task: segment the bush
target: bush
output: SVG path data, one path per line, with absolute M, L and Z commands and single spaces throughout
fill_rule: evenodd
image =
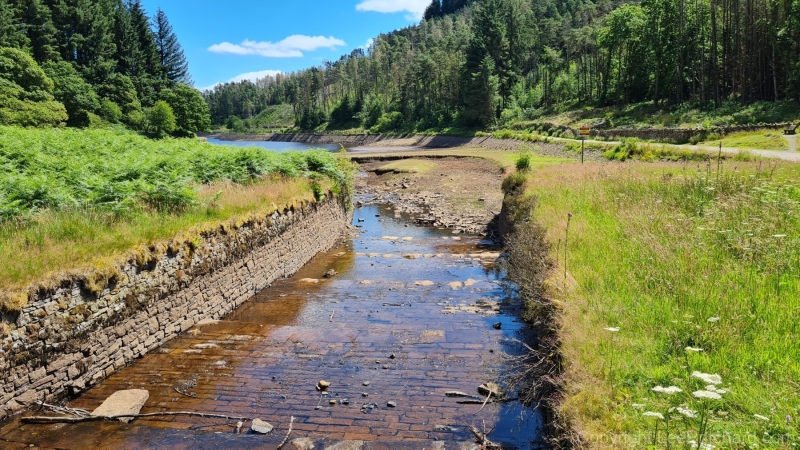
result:
M 122 120 L 123 116 L 122 111 L 118 105 L 111 101 L 107 99 L 100 100 L 100 106 L 98 112 L 101 117 L 111 123 L 118 123 Z
M 0 125 L 13 125 L 42 127 L 47 126 L 62 126 L 67 121 L 68 116 L 63 104 L 55 101 L 53 94 L 54 86 L 53 82 L 30 56 L 19 50 L 0 47 Z
M 521 151 L 515 159 L 515 164 L 516 168 L 520 171 L 529 170 L 531 167 L 532 158 L 533 156 L 531 152 L 527 151 Z
M 176 121 L 175 116 L 169 104 L 164 101 L 157 101 L 154 106 L 147 111 L 146 120 L 147 132 L 156 137 L 162 137 L 166 134 L 172 133 L 176 128 Z
M 527 175 L 521 172 L 517 172 L 510 175 L 503 180 L 502 185 L 502 190 L 505 195 L 511 195 L 519 192 L 524 186 L 527 181 Z
M 175 88 L 162 91 L 161 95 L 161 99 L 168 103 L 175 115 L 175 127 L 174 134 L 180 136 L 194 136 L 196 132 L 209 131 L 211 126 L 210 114 L 208 105 L 200 93 L 195 89 L 185 84 L 179 83 Z
M 385 113 L 378 119 L 375 125 L 370 128 L 370 132 L 375 133 L 382 133 L 394 131 L 401 127 L 402 121 L 402 114 L 396 111 L 392 111 L 394 112 Z

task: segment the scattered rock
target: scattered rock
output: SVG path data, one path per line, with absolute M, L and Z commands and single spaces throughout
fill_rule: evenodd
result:
M 330 278 L 335 277 L 338 273 L 333 269 L 329 269 L 324 275 L 325 278 Z
M 343 399 L 339 402 L 344 405 L 349 405 L 349 399 Z
M 336 405 L 337 401 L 333 399 L 332 399 L 330 400 L 329 401 L 329 405 L 333 406 Z
M 423 256 L 420 254 L 403 254 L 403 258 L 408 259 L 417 259 Z
M 463 287 L 463 285 L 461 282 L 455 281 L 456 282 L 452 282 L 448 283 L 448 287 L 449 285 L 454 291 Z
M 317 390 L 324 391 L 328 389 L 330 387 L 331 383 L 327 381 L 323 380 L 322 380 L 318 382 L 317 386 Z
M 366 397 L 364 398 L 368 397 L 368 393 L 364 392 L 362 393 L 362 397 Z
M 413 237 L 403 237 L 402 240 L 405 241 L 412 241 L 413 239 Z
M 300 283 L 315 284 L 317 284 L 321 281 L 318 279 L 308 278 L 304 278 L 299 280 Z
M 395 354 L 391 354 L 389 357 L 389 359 L 396 359 L 396 358 Z
M 364 387 L 365 386 L 369 386 L 370 384 L 370 382 L 368 381 L 366 381 L 362 383 Z
M 396 402 L 392 401 L 388 401 L 390 402 L 387 402 L 387 406 L 393 408 L 397 406 Z
M 423 281 L 418 281 L 414 283 L 415 285 L 420 286 L 431 286 L 435 284 L 433 281 L 425 280 Z
M 389 369 L 389 366 L 388 365 L 384 365 L 381 367 L 385 370 Z
M 374 282 L 370 280 L 362 280 L 360 283 L 360 284 L 365 285 L 370 285 L 374 284 Z
M 289 443 L 293 446 L 293 450 L 311 450 L 315 448 L 312 440 L 306 437 L 298 438 L 294 439 Z
M 399 237 L 395 236 L 382 236 L 382 238 L 380 239 L 386 240 L 390 240 L 394 241 L 399 240 Z
M 273 430 L 273 426 L 267 422 L 261 420 L 257 418 L 252 421 L 251 429 L 254 433 L 261 434 L 268 434 Z
M 138 414 L 148 399 L 149 397 L 149 391 L 145 390 L 136 389 L 117 391 L 110 396 L 97 408 L 90 414 L 93 416 L 115 416 L 129 414 Z M 120 418 L 119 422 L 128 423 L 134 418 Z
M 499 330 L 502 328 L 502 323 L 500 322 L 496 322 L 498 323 L 493 324 L 493 328 Z
M 441 432 L 457 432 L 460 430 L 456 427 L 454 427 L 446 425 L 435 425 L 434 427 L 434 431 Z
M 470 287 L 480 282 L 471 278 L 464 282 L 464 286 L 466 287 Z

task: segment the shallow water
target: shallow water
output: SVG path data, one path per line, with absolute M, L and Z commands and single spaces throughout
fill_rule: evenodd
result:
M 282 152 L 285 151 L 299 151 L 313 149 L 322 149 L 330 151 L 337 151 L 341 148 L 339 145 L 329 144 L 309 144 L 293 142 L 259 141 L 226 141 L 213 138 L 207 138 L 207 142 L 216 145 L 229 145 L 245 147 L 259 147 L 274 151 Z
M 317 449 L 342 439 L 372 441 L 369 448 L 423 448 L 434 440 L 445 441 L 447 448 L 473 440 L 466 425 L 496 429 L 488 437 L 512 449 L 539 448 L 541 414 L 514 402 L 496 405 L 457 404 L 462 399 L 444 396 L 448 390 L 476 395 L 479 384 L 494 380 L 504 368 L 499 352 L 519 350 L 506 341 L 510 337 L 531 341 L 512 304 L 506 304 L 494 265 L 498 250 L 476 236 L 454 235 L 448 230 L 416 226 L 381 205 L 356 208 L 354 221 L 363 234 L 317 257 L 292 278 L 280 280 L 218 323 L 197 327 L 117 373 L 70 403 L 70 407 L 92 410 L 117 389 L 148 389 L 151 395 L 142 412 L 189 411 L 262 418 L 276 427 L 271 436 L 232 434 L 236 421 L 187 417 L 139 419 L 126 426 L 118 423 L 88 423 L 73 425 L 23 425 L 13 420 L 0 429 L 0 447 L 31 444 L 46 448 L 274 448 L 284 437 L 294 416 L 292 438 L 307 437 L 317 442 Z M 324 379 L 332 383 L 326 396 L 316 390 L 317 382 Z M 499 303 L 497 310 L 473 307 L 480 300 Z M 326 280 L 322 274 L 333 268 L 339 274 Z M 492 325 L 502 323 L 500 331 Z

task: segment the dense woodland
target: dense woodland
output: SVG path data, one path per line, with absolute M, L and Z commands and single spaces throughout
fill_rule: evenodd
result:
M 172 134 L 187 135 L 209 128 L 210 122 L 207 105 L 200 94 L 193 88 L 184 54 L 165 13 L 159 9 L 151 18 L 137 0 L 0 0 L 0 124 L 31 126 L 55 126 L 66 125 L 81 127 L 121 123 L 131 128 L 154 135 Z
M 433 0 L 420 24 L 379 36 L 367 51 L 360 49 L 319 67 L 251 82 L 227 83 L 205 93 L 214 123 L 224 123 L 228 118 L 251 119 L 270 105 L 292 104 L 297 125 L 308 130 L 326 122 L 328 127 L 363 127 L 378 131 L 438 128 L 453 125 L 483 127 L 539 117 L 543 112 L 586 106 L 618 105 L 649 102 L 660 105 L 696 104 L 711 108 L 730 103 L 747 104 L 758 101 L 797 100 L 800 96 L 800 0 L 644 0 L 640 2 L 598 0 Z

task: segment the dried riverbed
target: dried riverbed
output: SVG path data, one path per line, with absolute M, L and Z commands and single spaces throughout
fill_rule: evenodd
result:
M 260 418 L 275 426 L 270 435 L 235 434 L 236 421 L 178 416 L 136 420 L 130 424 L 96 422 L 71 425 L 29 425 L 10 420 L 0 430 L 0 446 L 7 448 L 180 448 L 274 448 L 286 435 L 291 417 L 295 418 L 288 448 L 301 448 L 306 442 L 323 449 L 336 444 L 352 448 L 474 448 L 473 437 L 466 426 L 496 428 L 488 437 L 513 449 L 539 448 L 541 416 L 518 403 L 460 404 L 465 399 L 445 396 L 449 390 L 478 395 L 478 385 L 498 379 L 506 367 L 499 353 L 520 351 L 508 338 L 532 340 L 518 320 L 516 306 L 506 301 L 495 265 L 499 250 L 479 236 L 417 225 L 388 206 L 369 204 L 369 196 L 364 196 L 353 220 L 359 231 L 339 247 L 318 256 L 291 279 L 280 280 L 221 321 L 199 326 L 126 368 L 67 405 L 92 410 L 117 389 L 147 389 L 151 395 L 141 412 L 192 411 Z M 321 379 L 332 383 L 326 392 L 320 392 L 316 386 Z

